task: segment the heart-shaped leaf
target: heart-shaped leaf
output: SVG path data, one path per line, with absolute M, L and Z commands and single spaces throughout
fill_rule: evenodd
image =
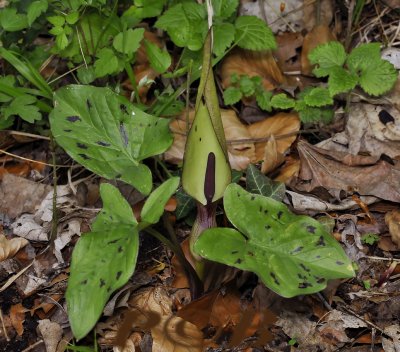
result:
M 66 295 L 69 319 L 74 336 L 78 339 L 83 338 L 93 328 L 100 316 L 106 303 L 113 292 L 124 285 L 134 272 L 138 252 L 139 242 L 137 223 L 130 206 L 120 193 L 117 188 L 109 184 L 102 184 L 100 190 L 103 203 L 103 209 L 96 218 L 92 226 L 92 232 L 83 235 L 76 245 L 72 257 L 69 280 Z
M 150 193 L 152 185 L 151 173 L 148 167 L 139 162 L 145 158 L 162 153 L 172 144 L 172 138 L 168 126 L 169 121 L 149 115 L 134 106 L 125 98 L 106 88 L 78 85 L 72 85 L 62 88 L 55 93 L 54 99 L 55 107 L 50 116 L 51 128 L 56 141 L 76 160 L 90 170 L 105 178 L 112 179 L 120 179 L 132 185 L 145 194 Z
M 158 222 L 164 211 L 164 207 L 170 198 L 175 192 L 179 185 L 180 179 L 179 177 L 173 177 L 166 181 L 150 194 L 150 195 L 146 201 L 141 212 L 141 229 L 148 224 L 154 224 Z
M 327 233 L 323 225 L 308 216 L 299 216 L 291 213 L 285 205 L 271 198 L 249 193 L 236 184 L 232 184 L 227 187 L 224 197 L 224 208 L 229 219 L 238 230 L 227 228 L 215 228 L 204 231 L 194 245 L 195 252 L 205 258 L 256 273 L 267 286 L 284 297 L 292 297 L 297 295 L 318 292 L 326 287 L 327 279 L 354 277 L 354 271 L 350 261 L 336 240 Z
M 281 182 L 276 182 L 271 180 L 267 177 L 259 170 L 253 164 L 249 164 L 246 173 L 246 189 L 251 193 L 260 194 L 267 197 L 270 197 L 278 201 L 282 201 L 285 195 L 285 184 Z

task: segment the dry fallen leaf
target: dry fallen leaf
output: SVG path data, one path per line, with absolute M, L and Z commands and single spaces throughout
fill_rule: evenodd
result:
M 309 53 L 316 47 L 321 44 L 336 40 L 335 36 L 327 25 L 322 24 L 314 27 L 305 37 L 303 42 L 303 46 L 301 55 L 301 59 L 302 75 L 311 75 L 314 66 L 310 64 L 308 57 Z
M 376 157 L 356 155 L 340 152 L 327 150 L 313 146 L 301 140 L 298 144 L 298 149 L 301 162 L 301 167 L 298 179 L 297 181 L 292 182 L 292 187 L 300 191 L 311 192 L 318 187 L 322 187 L 326 189 L 334 196 L 339 199 L 341 190 L 351 194 L 356 192 L 360 195 L 377 197 L 394 202 L 400 202 L 400 162 L 395 160 L 392 164 L 387 162 Z
M 24 247 L 29 243 L 26 239 L 18 237 L 9 240 L 3 235 L 5 234 L 0 234 L 0 262 L 10 258 L 14 256 L 20 249 Z
M 261 77 L 263 86 L 267 90 L 272 90 L 277 87 L 286 82 L 285 78 L 279 68 L 271 52 L 257 52 L 240 49 L 235 51 L 224 59 L 221 68 L 221 74 L 222 84 L 225 89 L 230 86 L 231 76 L 233 74 L 242 75 L 246 75 L 250 77 L 258 76 Z
M 265 174 L 270 172 L 272 171 L 279 165 L 284 161 L 284 154 L 278 151 L 277 147 L 277 143 L 273 135 L 272 135 L 270 140 L 266 143 L 264 150 L 264 154 L 263 161 L 261 165 L 261 172 Z
M 328 26 L 331 22 L 333 17 L 333 7 L 332 0 L 322 0 L 318 1 L 310 0 L 304 0 L 304 6 L 303 13 L 304 11 L 303 19 L 305 30 L 306 28 L 309 32 L 317 23 Z M 319 10 L 319 15 L 316 14 Z
M 278 61 L 279 66 L 283 72 L 301 71 L 301 63 L 300 59 L 299 50 L 303 43 L 303 37 L 301 33 L 297 32 L 286 32 L 278 35 L 276 37 L 278 48 L 274 54 Z
M 400 248 L 400 211 L 398 210 L 394 210 L 390 212 L 388 212 L 385 216 L 385 221 L 388 227 L 389 227 L 389 231 L 393 242 L 397 244 L 398 248 Z
M 63 334 L 63 330 L 59 324 L 55 322 L 51 322 L 49 319 L 39 320 L 38 326 L 38 330 L 42 336 L 46 347 L 46 352 L 56 352 L 58 344 L 61 339 Z
M 14 328 L 19 336 L 23 336 L 24 329 L 23 324 L 25 320 L 25 314 L 28 310 L 27 309 L 23 307 L 21 303 L 17 303 L 19 304 L 12 305 L 10 309 L 10 317 L 13 328 Z

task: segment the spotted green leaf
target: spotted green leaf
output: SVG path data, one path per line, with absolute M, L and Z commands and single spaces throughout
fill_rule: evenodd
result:
M 79 340 L 87 335 L 94 326 L 101 315 L 104 307 L 113 292 L 124 285 L 134 272 L 138 252 L 139 240 L 136 221 L 134 217 L 130 206 L 120 193 L 117 188 L 109 184 L 102 184 L 100 190 L 103 203 L 103 209 L 96 218 L 92 226 L 92 232 L 83 235 L 76 245 L 72 256 L 68 286 L 66 293 L 66 297 L 69 319 L 74 336 Z
M 285 205 L 271 198 L 249 193 L 236 184 L 232 184 L 227 187 L 224 197 L 224 208 L 229 219 L 237 229 L 227 228 L 215 228 L 206 230 L 195 243 L 194 248 L 195 252 L 205 258 L 256 273 L 267 287 L 285 297 L 292 297 L 298 295 L 318 292 L 326 287 L 328 279 L 354 277 L 354 271 L 351 263 L 340 246 L 318 221 L 306 216 L 299 216 L 291 213 Z
M 131 104 L 128 100 L 109 89 L 89 86 L 71 85 L 62 88 L 56 92 L 54 98 L 55 108 L 50 115 L 50 119 L 52 132 L 58 144 L 66 150 L 69 155 L 85 167 L 103 177 L 110 179 L 119 179 L 133 186 L 144 194 L 150 193 L 152 186 L 152 179 L 150 169 L 141 163 L 143 159 L 162 153 L 171 145 L 172 139 L 168 126 L 168 120 L 154 117 L 145 113 Z
M 146 201 L 141 212 L 141 219 L 142 223 L 147 224 L 154 224 L 158 222 L 164 211 L 164 207 L 170 198 L 175 192 L 179 185 L 180 177 L 173 177 L 166 181 L 160 186 L 157 189 L 153 191 Z

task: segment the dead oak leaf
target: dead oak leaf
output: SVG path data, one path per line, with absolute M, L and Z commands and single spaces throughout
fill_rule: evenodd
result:
M 13 327 L 16 331 L 18 335 L 18 336 L 22 336 L 24 331 L 23 322 L 24 324 L 25 318 L 25 314 L 28 310 L 27 309 L 23 307 L 21 303 L 17 303 L 19 304 L 12 305 L 10 309 L 10 315 L 11 323 Z
M 14 256 L 20 249 L 26 246 L 29 242 L 24 238 L 17 237 L 9 240 L 3 235 L 5 234 L 0 234 L 0 262 L 10 258 Z

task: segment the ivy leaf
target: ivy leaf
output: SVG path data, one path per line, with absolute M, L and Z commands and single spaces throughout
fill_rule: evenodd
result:
M 294 107 L 295 105 L 295 100 L 291 98 L 289 98 L 286 94 L 282 93 L 276 95 L 274 95 L 271 100 L 271 105 L 273 108 L 284 109 L 289 109 Z
M 285 195 L 286 188 L 284 183 L 278 182 L 273 181 L 266 176 L 253 164 L 249 164 L 246 171 L 246 188 L 250 193 L 264 195 L 262 196 L 270 197 L 278 201 L 282 201 Z
M 236 19 L 235 25 L 236 29 L 235 40 L 237 41 L 237 45 L 242 48 L 252 50 L 271 50 L 276 49 L 277 45 L 272 30 L 268 27 L 264 21 L 254 16 L 241 16 Z
M 213 27 L 214 42 L 213 49 L 213 53 L 217 56 L 223 55 L 226 49 L 230 47 L 234 39 L 235 35 L 235 27 L 230 23 L 223 23 L 219 24 L 215 24 Z
M 347 92 L 352 89 L 356 86 L 358 81 L 358 77 L 354 74 L 353 74 L 341 67 L 334 67 L 330 69 L 328 81 L 328 88 L 331 96 L 341 93 Z
M 177 206 L 175 213 L 177 220 L 179 220 L 187 216 L 192 210 L 196 209 L 196 202 L 193 197 L 189 196 L 183 189 L 179 189 L 176 194 Z
M 314 68 L 313 73 L 318 77 L 324 77 L 329 75 L 332 69 L 338 67 L 342 67 L 346 60 L 346 53 L 343 45 L 337 41 L 333 41 L 318 46 L 312 50 L 308 56 L 311 64 L 317 64 L 318 66 Z
M 239 0 L 212 0 L 212 4 L 214 12 L 214 17 L 219 17 L 223 19 L 227 19 L 228 18 L 235 13 L 239 4 Z
M 139 163 L 144 159 L 164 152 L 172 144 L 172 138 L 168 126 L 168 119 L 157 118 L 147 114 L 132 105 L 126 98 L 115 93 L 109 89 L 90 86 L 71 85 L 62 88 L 55 93 L 55 107 L 50 116 L 51 130 L 58 144 L 66 150 L 69 155 L 90 170 L 103 177 L 110 179 L 119 179 L 133 186 L 143 193 L 148 195 L 152 186 L 152 180 L 151 173 L 147 166 Z
M 164 211 L 164 207 L 168 201 L 175 192 L 179 185 L 180 179 L 179 177 L 173 177 L 166 181 L 150 194 L 143 207 L 141 213 L 141 225 L 146 224 L 155 224 L 158 222 Z
M 103 183 L 100 188 L 101 195 L 103 202 L 103 209 L 96 218 L 92 226 L 92 232 L 82 235 L 73 252 L 72 257 L 66 297 L 69 319 L 74 336 L 79 340 L 87 335 L 94 326 L 101 315 L 104 307 L 113 292 L 124 285 L 134 272 L 138 253 L 139 239 L 136 222 L 129 204 L 114 186 Z M 86 313 L 82 319 L 82 312 Z
M 29 4 L 27 11 L 27 15 L 28 25 L 31 26 L 32 24 L 41 14 L 46 12 L 48 8 L 48 1 L 46 0 L 36 0 Z
M 157 20 L 155 27 L 162 29 L 167 31 L 172 41 L 179 47 L 187 47 L 191 50 L 196 51 L 200 49 L 203 45 L 207 31 L 206 10 L 202 5 L 193 2 L 184 2 L 171 7 Z
M 242 97 L 242 93 L 239 88 L 233 87 L 228 87 L 223 93 L 224 104 L 227 105 L 233 105 L 240 101 Z
M 118 71 L 119 65 L 118 59 L 112 49 L 108 48 L 102 48 L 97 54 L 97 59 L 94 65 L 95 71 L 95 73 L 97 77 L 101 77 L 105 76 L 109 74 L 112 74 Z
M 335 239 L 327 232 L 322 224 L 310 217 L 295 215 L 289 211 L 285 205 L 271 198 L 249 193 L 236 184 L 231 184 L 227 187 L 224 197 L 224 208 L 229 219 L 237 229 L 225 228 L 214 228 L 204 231 L 194 245 L 194 251 L 204 258 L 256 273 L 266 286 L 282 296 L 287 297 L 318 292 L 326 287 L 328 279 L 346 278 L 355 276 L 351 262 Z
M 41 114 L 38 107 L 34 105 L 37 101 L 36 97 L 29 95 L 23 95 L 17 97 L 13 100 L 9 106 L 4 109 L 4 116 L 6 119 L 11 116 L 20 116 L 24 120 L 30 123 L 34 123 L 35 120 L 41 120 Z
M 113 47 L 119 52 L 124 54 L 131 55 L 136 52 L 139 48 L 144 35 L 144 28 L 137 28 L 135 29 L 129 29 L 124 32 L 118 33 L 114 38 L 113 43 Z
M 28 27 L 28 20 L 26 15 L 24 14 L 17 13 L 17 9 L 12 7 L 7 7 L 0 10 L 0 26 L 6 31 L 10 32 L 14 32 L 19 31 L 27 27 Z
M 308 106 L 317 107 L 319 107 L 333 104 L 333 99 L 328 89 L 320 87 L 317 87 L 310 90 L 305 94 L 303 99 Z
M 394 85 L 397 80 L 398 72 L 390 62 L 384 60 L 380 60 L 377 64 L 371 65 L 364 69 L 361 74 L 359 80 L 360 85 L 364 91 L 371 95 L 377 96 L 385 93 L 389 91 Z
M 380 52 L 380 43 L 369 43 L 367 44 L 363 44 L 353 49 L 347 58 L 346 63 L 349 68 L 351 72 L 355 73 L 359 70 L 363 70 L 372 64 L 376 64 L 376 63 L 381 61 Z
M 155 44 L 145 39 L 144 42 L 145 47 L 148 59 L 152 68 L 158 72 L 160 73 L 164 73 L 171 65 L 171 57 L 167 51 L 160 48 Z
M 263 90 L 259 91 L 261 92 L 256 93 L 256 101 L 259 106 L 261 109 L 269 112 L 272 111 L 271 100 L 273 94 L 269 91 Z

